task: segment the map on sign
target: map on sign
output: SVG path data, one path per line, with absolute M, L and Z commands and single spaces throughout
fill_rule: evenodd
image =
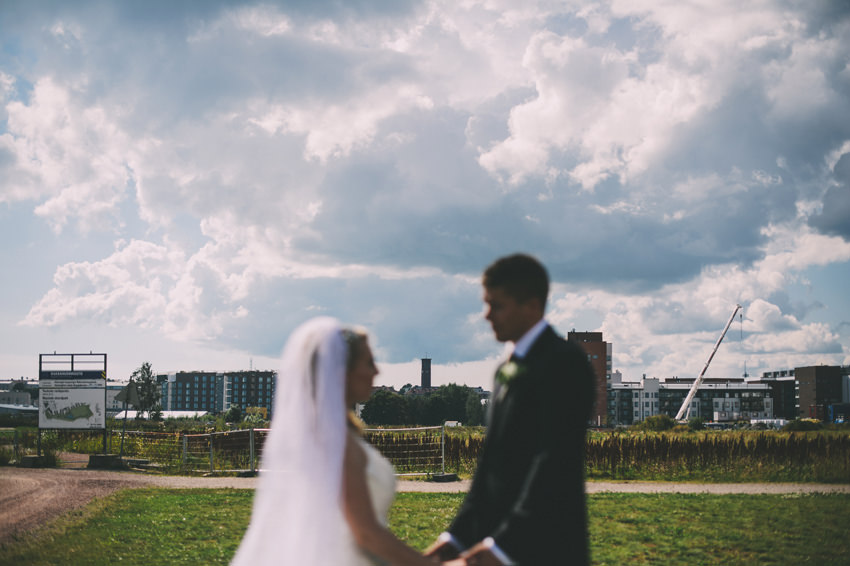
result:
M 71 421 L 75 421 L 81 419 L 87 420 L 94 415 L 90 405 L 83 403 L 78 403 L 71 406 L 58 410 L 54 410 L 48 405 L 45 406 L 45 413 L 46 419 L 57 419 Z
M 67 383 L 53 384 L 40 388 L 40 398 L 39 427 L 46 428 L 96 429 L 102 428 L 105 421 L 103 388 L 98 389 L 77 387 L 67 387 Z

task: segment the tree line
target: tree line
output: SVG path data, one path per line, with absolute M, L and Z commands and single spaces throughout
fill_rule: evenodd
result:
M 378 389 L 365 404 L 361 413 L 361 419 L 369 426 L 388 426 L 411 425 L 432 426 L 441 425 L 447 421 L 457 421 L 469 426 L 483 425 L 485 411 L 478 392 L 472 388 L 455 384 L 441 386 L 431 393 L 420 395 L 406 395 L 390 390 Z M 149 362 L 145 362 L 133 372 L 131 378 L 138 390 L 139 404 L 136 408 L 140 415 L 147 413 L 149 420 L 160 420 L 162 416 L 162 407 L 160 401 L 160 386 Z M 228 422 L 238 422 L 243 418 L 242 411 L 238 406 L 232 406 L 225 416 Z M 413 386 L 407 385 L 402 388 L 402 392 L 408 391 Z
M 465 425 L 474 426 L 483 424 L 485 411 L 477 391 L 469 387 L 455 384 L 440 386 L 434 393 L 419 395 L 404 395 L 391 390 L 377 390 L 363 406 L 360 417 L 369 426 L 387 426 L 410 425 L 432 426 L 441 425 L 447 421 L 459 421 Z M 401 391 L 409 389 L 406 385 Z

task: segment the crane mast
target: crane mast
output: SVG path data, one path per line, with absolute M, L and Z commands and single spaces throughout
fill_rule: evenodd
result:
M 737 304 L 730 318 L 717 341 L 702 370 L 692 386 L 688 394 L 682 404 L 675 418 L 678 421 L 682 420 L 685 413 L 690 414 L 690 404 L 700 385 L 708 368 L 708 367 L 739 310 L 742 308 L 740 304 Z

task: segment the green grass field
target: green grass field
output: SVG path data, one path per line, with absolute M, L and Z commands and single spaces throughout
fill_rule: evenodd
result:
M 728 565 L 732 564 L 789 565 L 795 564 L 850 565 L 850 543 L 847 526 L 850 522 L 850 494 L 798 496 L 756 495 L 597 494 L 589 497 L 592 563 L 602 565 L 649 564 Z M 122 491 L 65 516 L 35 533 L 0 546 L 0 564 L 105 566 L 117 564 L 132 565 L 226 564 L 235 552 L 250 517 L 253 490 L 187 490 L 141 489 Z M 400 493 L 391 511 L 391 528 L 397 535 L 419 550 L 425 547 L 446 527 L 463 498 L 463 494 Z

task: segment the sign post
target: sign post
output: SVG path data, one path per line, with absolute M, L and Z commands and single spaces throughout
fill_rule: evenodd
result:
M 137 387 L 131 376 L 129 383 L 115 398 L 118 401 L 123 401 L 124 415 L 122 427 L 121 445 L 119 454 L 119 458 L 123 457 L 124 440 L 126 428 L 126 423 L 128 415 L 128 411 L 127 409 L 128 403 L 133 405 L 137 410 L 141 403 L 140 403 Z
M 107 453 L 106 407 L 107 355 L 99 353 L 77 354 L 39 354 L 39 440 L 42 429 L 103 430 L 103 452 Z

